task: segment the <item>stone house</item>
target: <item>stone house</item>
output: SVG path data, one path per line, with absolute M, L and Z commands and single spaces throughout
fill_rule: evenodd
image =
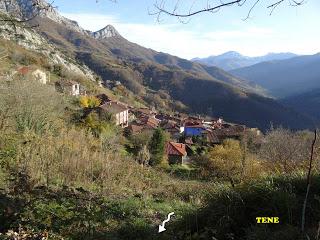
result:
M 128 127 L 129 117 L 129 109 L 125 105 L 118 102 L 114 102 L 110 101 L 112 102 L 108 102 L 100 106 L 99 109 L 100 109 L 109 113 L 113 116 L 115 120 L 115 124 L 122 127 L 123 128 Z
M 36 80 L 43 84 L 47 84 L 49 81 L 50 80 L 47 75 L 46 72 L 34 67 L 23 66 L 23 67 L 18 68 L 13 74 L 13 76 L 17 74 L 24 79 L 31 79 Z
M 186 146 L 185 144 L 172 142 L 168 142 L 166 145 L 166 156 L 167 154 L 169 164 L 185 164 L 187 159 L 187 155 Z

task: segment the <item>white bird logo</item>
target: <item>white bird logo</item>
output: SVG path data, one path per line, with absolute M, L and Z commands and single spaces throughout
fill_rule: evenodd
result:
M 174 215 L 174 212 L 170 212 L 172 213 L 169 213 L 167 219 L 163 221 L 161 225 L 159 225 L 159 231 L 158 232 L 160 233 L 167 230 L 165 228 L 165 223 L 169 222 L 172 215 Z

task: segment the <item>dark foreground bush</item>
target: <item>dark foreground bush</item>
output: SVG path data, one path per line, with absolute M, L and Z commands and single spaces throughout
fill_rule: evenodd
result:
M 245 240 L 282 240 L 307 239 L 300 232 L 302 208 L 306 190 L 306 181 L 304 177 L 298 176 L 282 177 L 269 178 L 253 182 L 231 189 L 222 189 L 212 194 L 207 201 L 207 205 L 201 209 L 194 211 L 191 215 L 187 215 L 180 221 L 170 227 L 163 237 L 163 239 L 196 239 L 216 239 L 221 240 L 228 239 Z M 306 213 L 306 223 L 307 233 L 310 239 L 316 239 L 320 218 L 320 176 L 313 177 L 313 184 L 309 195 Z M 279 217 L 281 223 L 277 224 L 257 224 L 256 217 Z
M 5 233 L 12 231 L 18 232 L 20 228 L 27 232 L 33 231 L 40 234 L 48 233 L 50 239 L 173 239 L 187 239 L 250 240 L 295 240 L 305 239 L 300 232 L 302 207 L 306 189 L 305 177 L 297 176 L 292 177 L 278 177 L 259 180 L 232 189 L 223 185 L 217 187 L 208 194 L 208 198 L 202 208 L 198 209 L 193 205 L 173 200 L 158 201 L 152 198 L 144 198 L 138 195 L 133 197 L 115 199 L 91 193 L 81 188 L 76 189 L 65 187 L 57 189 L 49 189 L 45 187 L 35 187 L 27 191 L 17 193 L 4 192 L 0 193 L 0 232 Z M 316 238 L 320 217 L 320 176 L 315 176 L 312 180 L 313 184 L 310 192 L 306 214 L 306 223 L 307 233 L 311 240 Z M 167 231 L 161 234 L 157 233 L 158 224 L 165 219 L 168 213 L 175 211 L 175 216 L 166 226 Z M 256 217 L 279 217 L 280 224 L 257 224 Z

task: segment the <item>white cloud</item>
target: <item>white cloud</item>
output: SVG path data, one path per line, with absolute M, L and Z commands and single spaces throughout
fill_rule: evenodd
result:
M 181 57 L 189 59 L 195 57 L 204 57 L 215 54 L 220 54 L 227 51 L 234 50 L 250 56 L 262 55 L 271 52 L 283 52 L 288 51 L 300 53 L 314 53 L 317 42 L 307 39 L 302 48 L 300 41 L 293 42 L 290 36 L 285 36 L 273 31 L 272 29 L 252 26 L 248 26 L 242 30 L 220 31 L 211 31 L 203 32 L 199 31 L 183 30 L 180 24 L 157 24 L 159 23 L 149 24 L 127 23 L 120 21 L 116 16 L 94 14 L 82 13 L 77 14 L 71 13 L 62 13 L 66 17 L 77 21 L 84 28 L 88 30 L 95 31 L 104 27 L 109 24 L 113 25 L 119 32 L 124 37 L 129 40 L 145 47 L 164 52 Z

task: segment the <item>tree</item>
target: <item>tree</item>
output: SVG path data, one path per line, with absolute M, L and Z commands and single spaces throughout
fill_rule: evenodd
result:
M 235 182 L 239 181 L 243 171 L 243 163 L 242 165 L 243 153 L 239 141 L 229 139 L 224 141 L 222 145 L 215 146 L 209 153 L 208 155 L 211 160 L 211 165 L 212 163 L 215 173 L 219 176 L 225 178 L 230 181 L 231 185 L 234 186 Z
M 176 17 L 183 18 L 187 18 L 196 15 L 204 13 L 215 13 L 220 10 L 227 7 L 233 6 L 242 7 L 247 4 L 249 6 L 248 13 L 245 19 L 249 18 L 252 11 L 259 4 L 265 0 L 255 0 L 251 1 L 243 0 L 214 1 L 207 0 L 204 2 L 196 5 L 196 1 L 189 1 L 189 5 L 188 7 L 184 0 L 182 7 L 179 0 L 173 1 L 169 1 L 161 0 L 155 2 L 154 7 L 154 11 L 149 14 L 153 15 L 157 15 L 158 21 L 163 14 Z M 287 3 L 291 6 L 299 6 L 303 4 L 306 0 L 275 0 L 268 3 L 267 8 L 270 14 L 271 15 L 276 8 L 282 4 Z M 204 4 L 197 9 L 194 9 L 196 6 Z
M 256 170 L 261 166 L 256 160 L 253 155 L 249 155 L 249 153 L 244 152 L 242 147 L 239 141 L 231 139 L 226 139 L 223 143 L 212 148 L 206 155 L 202 156 L 195 157 L 194 160 L 195 164 L 199 167 L 200 173 L 200 177 L 208 180 L 212 180 L 217 178 L 223 180 L 229 181 L 232 186 L 235 186 L 236 183 L 239 183 L 245 179 L 254 177 L 260 172 Z M 246 164 L 243 163 L 245 158 Z
M 138 153 L 137 158 L 137 162 L 138 160 L 139 164 L 144 165 L 148 165 L 150 158 L 150 153 L 146 145 L 144 145 Z
M 144 146 L 148 146 L 152 137 L 153 134 L 151 130 L 145 130 L 140 133 L 134 134 L 129 136 L 128 138 L 130 142 L 130 146 L 131 150 L 130 151 L 136 156 L 137 156 Z
M 149 150 L 151 154 L 150 164 L 153 165 L 157 165 L 161 163 L 164 157 L 165 146 L 166 138 L 164 133 L 162 129 L 158 128 L 154 131 L 154 132 L 149 145 Z
M 274 172 L 274 171 L 282 173 L 290 173 L 298 168 L 303 167 L 305 163 L 308 158 L 308 148 L 310 141 L 310 134 L 302 132 L 296 133 L 286 129 L 282 128 L 276 128 L 278 129 L 273 129 L 267 133 L 262 144 L 259 152 L 260 158 L 265 160 L 266 165 Z

